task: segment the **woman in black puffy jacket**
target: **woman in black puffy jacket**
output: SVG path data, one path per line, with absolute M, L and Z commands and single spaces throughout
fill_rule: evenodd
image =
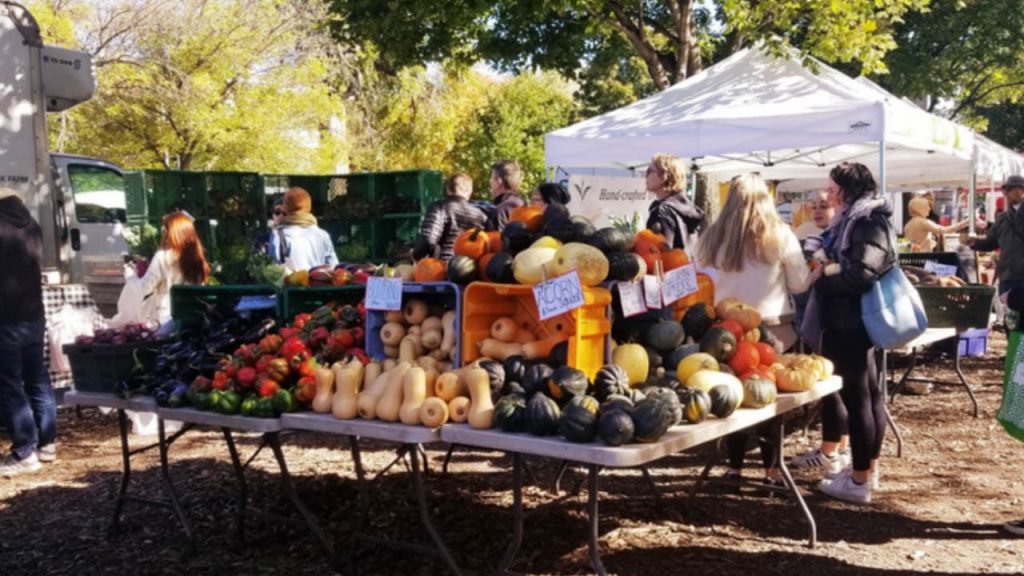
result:
M 839 196 L 842 204 L 825 234 L 825 253 L 828 263 L 819 269 L 824 271 L 814 282 L 814 312 L 809 309 L 803 332 L 807 341 L 835 364 L 835 372 L 844 380 L 840 395 L 849 415 L 852 466 L 834 478 L 822 480 L 819 488 L 829 496 L 856 503 L 870 503 L 872 489 L 877 486 L 877 462 L 887 424 L 885 399 L 879 386 L 874 348 L 861 318 L 861 296 L 891 268 L 895 260 L 889 220 L 892 214 L 891 200 L 880 194 L 871 172 L 863 164 L 844 162 L 830 171 L 829 190 Z

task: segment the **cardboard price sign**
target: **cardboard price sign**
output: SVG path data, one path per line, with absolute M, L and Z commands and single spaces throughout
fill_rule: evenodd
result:
M 366 288 L 365 305 L 366 309 L 371 310 L 398 311 L 402 309 L 402 278 L 369 277 Z
M 695 265 L 689 264 L 670 271 L 664 274 L 662 289 L 664 304 L 667 306 L 678 300 L 697 292 L 698 286 Z
M 577 272 L 574 270 L 566 274 L 533 286 L 533 291 L 538 310 L 540 320 L 545 320 L 583 306 L 584 300 L 582 286 Z
M 649 275 L 645 275 L 643 282 L 643 288 L 646 308 L 651 309 L 662 309 L 662 303 L 661 282 L 657 276 Z
M 616 284 L 619 292 L 623 316 L 627 318 L 641 314 L 646 313 L 648 309 L 642 284 L 639 282 L 624 282 Z

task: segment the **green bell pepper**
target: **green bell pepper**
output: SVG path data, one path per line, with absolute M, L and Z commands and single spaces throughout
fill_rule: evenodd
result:
M 276 414 L 279 415 L 283 413 L 295 412 L 297 409 L 297 405 L 293 395 L 289 390 L 282 389 L 277 391 L 273 397 L 273 407 Z
M 277 415 L 274 408 L 274 403 L 272 397 L 261 397 L 256 402 L 254 409 L 254 417 L 272 418 Z
M 240 410 L 241 415 L 244 416 L 250 417 L 255 415 L 256 408 L 258 397 L 253 395 L 248 395 L 242 402 Z

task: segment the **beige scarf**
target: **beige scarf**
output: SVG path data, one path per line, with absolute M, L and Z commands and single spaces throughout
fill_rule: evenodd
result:
M 317 219 L 311 214 L 307 212 L 297 212 L 295 213 L 287 214 L 283 222 L 284 225 L 291 225 L 303 227 L 313 227 L 317 226 Z

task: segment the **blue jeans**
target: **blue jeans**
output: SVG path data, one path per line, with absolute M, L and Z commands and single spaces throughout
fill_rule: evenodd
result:
M 56 404 L 48 373 L 44 364 L 43 354 L 45 333 L 45 321 L 37 321 L 0 325 L 0 419 L 8 430 L 12 444 L 12 454 L 20 460 L 30 457 L 37 448 L 54 442 L 56 437 Z

